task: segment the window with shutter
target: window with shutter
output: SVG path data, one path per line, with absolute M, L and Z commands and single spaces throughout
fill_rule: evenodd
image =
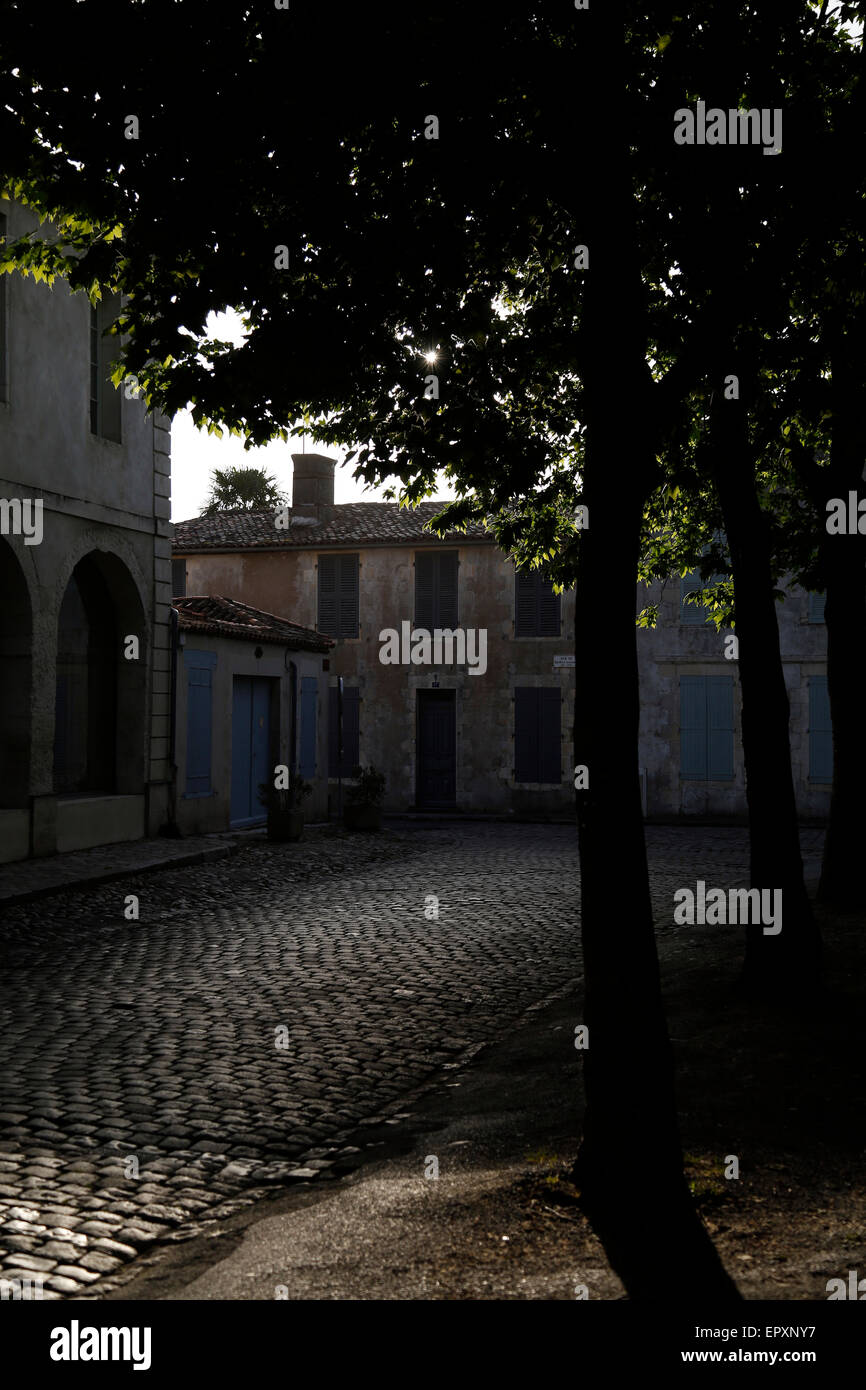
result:
M 330 636 L 337 636 L 339 610 L 337 597 L 336 556 L 319 555 L 318 560 L 318 610 L 317 625 L 318 631 Z
M 436 629 L 456 629 L 458 625 L 458 567 L 459 551 L 429 551 L 415 552 L 415 627 L 432 631 Z
M 561 595 L 554 592 L 553 581 L 539 575 L 537 584 L 538 606 L 538 626 L 537 635 L 541 637 L 559 637 L 561 628 Z
M 343 756 L 341 762 L 338 756 L 338 688 L 332 685 L 329 690 L 329 777 L 351 777 L 354 769 L 360 762 L 359 739 L 360 691 L 357 687 L 344 686 L 343 699 Z
M 686 780 L 733 780 L 734 771 L 733 728 L 733 676 L 680 676 L 680 777 Z
M 359 556 L 355 554 L 343 554 L 336 557 L 338 564 L 339 622 L 339 630 L 336 635 L 343 638 L 357 638 L 359 634 Z
M 833 783 L 833 762 L 832 727 L 827 676 L 810 676 L 809 681 L 809 776 L 811 781 L 823 783 Z
M 183 559 L 173 559 L 171 572 L 172 578 L 172 597 L 179 597 L 185 596 L 187 592 L 187 580 L 186 561 Z
M 514 781 L 559 785 L 562 779 L 561 757 L 561 688 L 516 687 L 514 691 L 514 730 L 515 750 Z
M 699 571 L 695 570 L 680 579 L 680 622 L 689 625 L 704 625 L 710 621 L 708 610 L 696 601 L 685 602 L 687 594 L 702 591 L 703 585 Z
M 826 595 L 823 593 L 812 592 L 809 594 L 808 613 L 808 621 L 811 623 L 825 623 L 825 611 Z
M 357 638 L 359 634 L 359 556 L 355 553 L 318 556 L 318 606 L 317 627 L 320 632 L 336 638 Z
M 517 570 L 515 576 L 515 637 L 559 637 L 561 632 L 561 595 L 554 592 L 552 581 L 537 570 Z
M 111 375 L 119 349 L 119 342 L 107 332 L 121 311 L 121 298 L 118 294 L 104 297 L 90 312 L 90 432 L 113 442 L 121 443 L 122 390 L 113 385 Z

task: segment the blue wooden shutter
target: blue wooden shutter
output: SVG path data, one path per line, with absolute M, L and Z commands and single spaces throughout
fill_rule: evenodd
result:
M 337 590 L 336 556 L 320 555 L 318 559 L 318 610 L 317 627 L 319 632 L 335 637 L 339 635 L 339 614 Z
M 826 594 L 814 592 L 809 593 L 808 620 L 811 623 L 825 623 L 825 612 Z
M 538 690 L 539 750 L 539 765 L 537 781 L 541 783 L 560 785 L 562 778 L 561 712 L 562 701 L 560 687 L 542 688 Z
M 833 779 L 833 763 L 832 730 L 828 684 L 826 676 L 810 676 L 809 681 L 809 775 L 811 780 L 824 783 L 831 783 Z
M 706 678 L 707 690 L 707 780 L 732 780 L 734 775 L 733 754 L 733 676 L 713 676 Z
M 317 723 L 318 683 L 317 678 L 305 676 L 301 681 L 301 708 L 300 759 L 299 772 L 301 777 L 308 780 L 314 778 L 317 761 Z
M 359 752 L 359 727 L 360 691 L 358 687 L 344 687 L 343 700 L 343 754 L 342 765 L 338 759 L 338 691 L 336 686 L 331 686 L 329 692 L 329 777 L 351 777 L 353 771 L 360 761 Z
M 685 779 L 705 780 L 707 776 L 707 713 L 706 676 L 680 676 L 680 776 Z
M 531 687 L 515 687 L 514 692 L 514 777 L 516 782 L 535 782 L 537 778 L 539 759 L 538 691 Z
M 211 793 L 212 703 L 212 678 L 217 659 L 216 653 L 192 652 L 188 651 L 184 653 L 187 678 L 187 733 L 186 784 L 185 795 L 190 796 L 205 796 Z
M 680 578 L 680 623 L 694 625 L 704 625 L 708 618 L 707 611 L 697 602 L 685 602 L 685 598 L 688 593 L 699 591 L 703 588 L 699 570 L 694 570 L 688 575 Z

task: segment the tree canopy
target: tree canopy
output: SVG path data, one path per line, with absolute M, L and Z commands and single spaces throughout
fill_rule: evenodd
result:
M 284 504 L 288 498 L 278 486 L 276 478 L 265 470 L 253 467 L 230 467 L 223 469 L 215 468 L 211 474 L 209 498 L 201 513 L 203 517 L 221 512 L 241 510 L 272 510 Z

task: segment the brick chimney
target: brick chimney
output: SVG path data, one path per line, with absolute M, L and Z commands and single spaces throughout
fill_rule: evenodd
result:
M 336 460 L 318 453 L 297 453 L 292 455 L 293 471 L 293 488 L 292 511 L 293 517 L 302 517 L 321 522 L 329 520 L 333 514 Z

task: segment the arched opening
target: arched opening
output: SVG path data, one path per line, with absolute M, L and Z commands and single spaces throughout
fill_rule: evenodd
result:
M 54 762 L 54 790 L 58 795 L 132 793 L 142 791 L 144 778 L 146 667 L 146 636 L 144 614 L 138 592 L 128 570 L 116 556 L 94 550 L 77 563 L 68 583 L 59 612 L 57 646 Z M 138 654 L 130 657 L 129 637 L 137 638 Z
M 0 669 L 0 806 L 7 809 L 20 808 L 27 804 L 30 780 L 31 718 L 31 668 L 32 628 L 31 609 L 26 581 L 12 547 L 6 541 L 0 541 Z

